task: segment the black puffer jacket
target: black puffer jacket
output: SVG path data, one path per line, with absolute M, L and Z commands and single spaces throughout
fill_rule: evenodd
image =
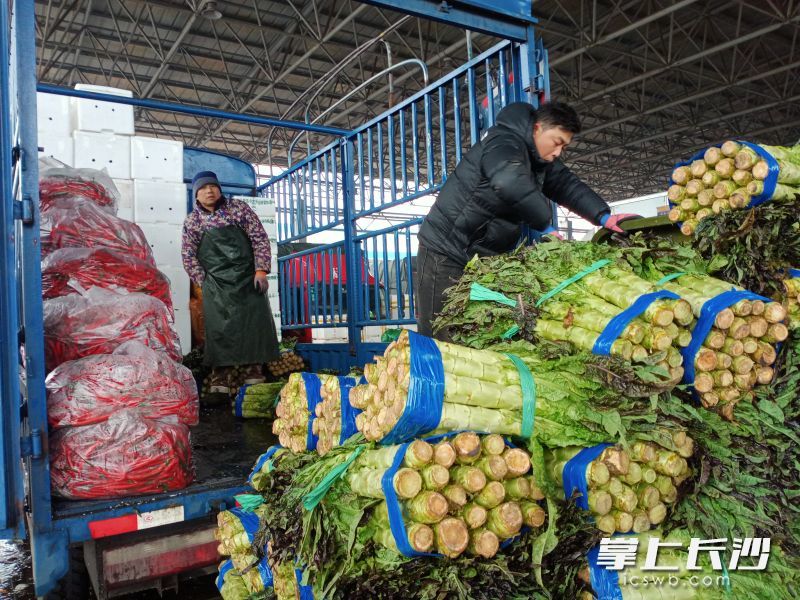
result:
M 523 223 L 542 231 L 551 223 L 551 210 L 548 198 L 596 224 L 604 213 L 610 212 L 606 202 L 578 178 L 559 160 L 547 163 L 538 157 L 533 140 L 533 128 L 536 116 L 535 108 L 526 102 L 509 104 L 498 115 L 496 125 L 490 128 L 485 137 L 468 152 L 447 180 L 420 229 L 419 240 L 429 249 L 464 265 L 476 254 L 484 256 L 508 252 L 519 243 Z

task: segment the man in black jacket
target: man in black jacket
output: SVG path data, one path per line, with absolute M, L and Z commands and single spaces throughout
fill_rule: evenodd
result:
M 464 266 L 475 255 L 495 255 L 513 250 L 519 244 L 523 225 L 559 236 L 553 226 L 550 199 L 597 225 L 619 232 L 618 222 L 633 215 L 612 215 L 607 203 L 569 170 L 558 157 L 580 130 L 578 114 L 567 104 L 553 102 L 536 109 L 528 103 L 518 102 L 507 106 L 499 112 L 496 123 L 479 143 L 472 147 L 448 178 L 420 229 L 417 263 L 417 312 L 419 333 L 431 337 L 431 320 L 441 311 L 444 301 L 443 291 L 450 286 L 462 275 Z M 447 334 L 439 334 L 440 338 L 447 339 Z

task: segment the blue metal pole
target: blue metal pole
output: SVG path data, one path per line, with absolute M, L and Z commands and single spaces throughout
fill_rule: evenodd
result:
M 345 154 L 343 164 L 343 181 L 344 197 L 343 201 L 344 217 L 345 256 L 347 263 L 347 278 L 346 287 L 348 308 L 347 313 L 347 321 L 349 348 L 352 363 L 357 361 L 361 343 L 360 329 L 357 325 L 357 315 L 361 314 L 360 298 L 358 294 L 361 285 L 362 273 L 360 254 L 360 245 L 353 241 L 356 227 L 356 220 L 354 216 L 355 202 L 355 177 L 354 164 L 355 156 L 353 140 L 349 138 L 344 145 Z
M 20 467 L 19 356 L 16 350 L 19 325 L 19 308 L 17 302 L 17 293 L 14 208 L 18 205 L 13 198 L 12 179 L 12 163 L 13 129 L 11 124 L 12 100 L 10 90 L 9 55 L 9 3 L 4 1 L 0 7 L 0 221 L 2 228 L 0 243 L 0 347 L 5 348 L 0 354 L 0 393 L 3 399 L 0 409 L 0 425 L 3 438 L 0 442 L 0 465 L 3 471 L 2 503 L 0 507 L 0 529 L 4 530 L 4 537 L 24 538 L 25 526 L 20 499 L 24 491 L 22 472 Z
M 141 108 L 187 114 L 204 117 L 218 118 L 259 125 L 326 134 L 337 136 L 347 135 L 350 131 L 340 128 L 245 114 L 235 113 L 217 109 L 184 105 L 175 103 L 149 99 L 131 98 L 81 90 L 76 90 L 48 84 L 39 83 L 36 89 L 41 92 L 76 97 L 85 99 L 105 101 L 136 106 Z

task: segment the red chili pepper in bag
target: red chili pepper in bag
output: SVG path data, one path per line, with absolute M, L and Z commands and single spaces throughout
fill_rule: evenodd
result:
M 187 426 L 170 420 L 151 420 L 134 410 L 123 410 L 118 412 L 102 423 L 80 427 L 68 427 L 55 431 L 50 438 L 50 456 L 52 489 L 56 495 L 71 499 L 92 499 L 124 497 L 134 495 L 152 494 L 183 489 L 195 479 Z
M 46 379 L 48 419 L 51 430 L 68 426 L 82 426 L 101 422 L 122 409 L 136 408 L 143 416 L 153 419 L 175 415 L 182 424 L 197 425 L 199 418 L 199 406 L 197 386 L 191 370 L 137 341 L 123 343 L 111 354 L 94 355 L 63 363 L 50 372 Z
M 41 212 L 41 247 L 43 256 L 61 248 L 104 248 L 128 254 L 155 265 L 150 247 L 142 230 L 134 223 L 117 217 L 105 211 L 92 202 L 81 197 L 64 197 L 56 200 Z
M 42 260 L 42 290 L 44 299 L 49 299 L 74 293 L 75 290 L 68 285 L 71 280 L 77 281 L 84 288 L 95 286 L 106 288 L 118 287 L 131 292 L 140 292 L 157 298 L 165 304 L 173 316 L 169 279 L 153 265 L 132 255 L 104 248 L 63 248 L 54 251 Z
M 161 301 L 145 294 L 116 292 L 98 287 L 93 287 L 77 293 L 44 301 L 44 323 L 46 364 L 48 371 L 67 361 L 98 354 L 110 354 L 124 342 L 136 340 L 157 351 L 163 352 L 176 361 L 182 360 L 180 346 L 169 311 Z

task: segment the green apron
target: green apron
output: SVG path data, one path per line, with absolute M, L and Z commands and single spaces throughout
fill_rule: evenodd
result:
M 204 364 L 209 367 L 218 367 L 263 364 L 277 359 L 279 355 L 278 339 L 267 296 L 259 293 L 254 287 L 255 265 L 253 250 L 249 239 L 242 229 L 234 225 L 208 230 L 202 236 L 196 255 L 206 274 L 202 286 L 205 333 Z

